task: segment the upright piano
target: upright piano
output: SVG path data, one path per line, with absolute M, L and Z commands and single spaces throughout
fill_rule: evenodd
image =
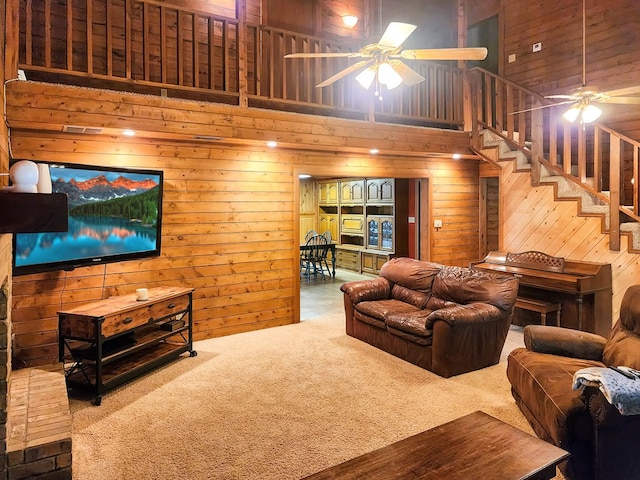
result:
M 529 251 L 520 253 L 500 252 L 490 252 L 482 261 L 470 263 L 471 268 L 514 276 L 519 279 L 518 298 L 531 298 L 561 303 L 560 326 L 594 333 L 608 337 L 612 324 L 612 276 L 610 264 L 571 260 L 560 257 L 554 257 L 538 251 Z

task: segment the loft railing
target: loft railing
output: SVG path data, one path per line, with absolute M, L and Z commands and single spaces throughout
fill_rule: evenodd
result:
M 284 59 L 284 54 L 292 52 L 338 52 L 358 50 L 357 43 L 334 43 L 313 37 L 264 26 L 240 24 L 237 20 L 211 14 L 165 6 L 161 3 L 136 0 L 8 0 L 19 2 L 19 67 L 27 72 L 29 79 L 214 101 L 238 105 L 244 97 L 250 106 L 379 121 L 460 128 L 463 124 L 462 73 L 455 67 L 436 63 L 414 62 L 410 65 L 427 80 L 411 88 L 404 87 L 382 92 L 382 101 L 358 85 L 351 74 L 329 87 L 317 88 L 316 84 L 352 63 L 354 59 Z
M 411 87 L 404 87 L 389 91 L 384 89 L 380 91 L 381 98 L 373 95 L 373 89 L 366 91 L 354 81 L 353 76 L 348 76 L 327 87 L 317 88 L 318 83 L 354 63 L 354 59 L 345 58 L 301 59 L 285 59 L 284 55 L 291 53 L 319 53 L 356 51 L 360 48 L 355 42 L 335 44 L 322 39 L 269 27 L 248 25 L 249 48 L 253 54 L 249 59 L 248 70 L 258 73 L 249 82 L 248 93 L 252 96 L 285 102 L 291 105 L 312 105 L 330 110 L 341 116 L 374 116 L 378 120 L 422 124 L 438 124 L 458 127 L 463 124 L 462 71 L 446 65 L 429 62 L 415 62 L 410 66 L 424 77 L 425 81 Z
M 468 72 L 472 102 L 472 135 L 474 147 L 481 148 L 479 130 L 485 127 L 504 138 L 527 154 L 531 161 L 532 180 L 536 185 L 540 178 L 540 165 L 544 166 L 555 174 L 560 175 L 577 184 L 609 206 L 609 224 L 610 246 L 612 250 L 620 250 L 620 221 L 640 221 L 640 201 L 638 188 L 640 180 L 640 143 L 599 124 L 572 124 L 563 120 L 561 116 L 567 106 L 555 107 L 545 98 L 525 88 L 480 68 L 474 68 Z
M 101 87 L 106 86 L 141 90 L 158 87 L 187 96 L 204 91 L 234 97 L 238 97 L 238 24 L 237 20 L 132 0 L 19 0 L 19 66 L 30 73 L 30 78 L 61 81 Z

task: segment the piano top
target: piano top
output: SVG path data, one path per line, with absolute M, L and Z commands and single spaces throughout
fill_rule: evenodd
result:
M 546 290 L 561 291 L 582 294 L 611 288 L 611 264 L 562 259 L 563 263 L 560 272 L 556 262 L 542 263 L 533 262 L 528 265 L 521 262 L 516 265 L 510 264 L 507 259 L 509 254 L 505 252 L 490 252 L 481 262 L 471 262 L 471 268 L 505 274 L 517 277 L 522 285 L 534 287 Z M 548 257 L 556 260 L 559 257 Z M 541 252 L 530 252 L 539 254 Z

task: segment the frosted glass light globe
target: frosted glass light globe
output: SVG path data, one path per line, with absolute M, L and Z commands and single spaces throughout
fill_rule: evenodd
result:
M 13 185 L 9 188 L 12 192 L 25 193 L 37 193 L 37 186 L 39 178 L 39 171 L 37 166 L 34 162 L 23 160 L 15 163 L 9 170 L 11 181 Z

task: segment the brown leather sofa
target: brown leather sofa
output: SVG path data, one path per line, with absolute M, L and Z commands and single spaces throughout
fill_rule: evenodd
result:
M 560 468 L 566 478 L 573 480 L 640 479 L 640 415 L 623 415 L 607 401 L 597 387 L 587 387 L 583 392 L 572 390 L 573 376 L 577 370 L 588 367 L 623 366 L 640 369 L 640 285 L 634 285 L 626 291 L 621 305 L 620 316 L 608 339 L 589 333 L 557 327 L 532 325 L 525 327 L 524 338 L 526 348 L 513 349 L 508 358 L 507 375 L 517 404 L 538 436 L 570 452 L 571 456 Z
M 448 266 L 406 258 L 394 258 L 383 265 L 377 278 L 346 283 L 340 288 L 344 293 L 347 334 L 444 377 L 448 377 L 493 365 L 498 363 L 509 327 L 519 284 L 516 278 L 476 271 L 468 268 Z

